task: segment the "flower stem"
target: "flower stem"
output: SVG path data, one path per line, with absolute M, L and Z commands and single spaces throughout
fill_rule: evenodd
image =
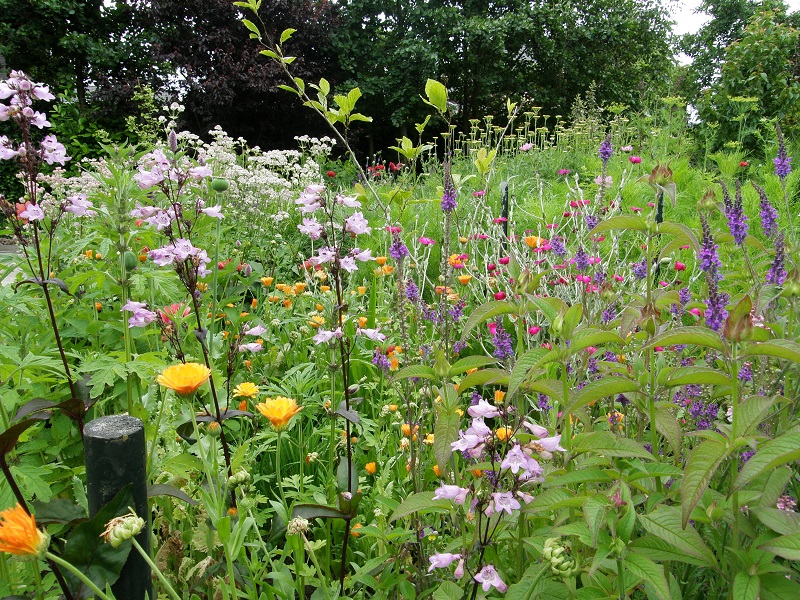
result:
M 102 600 L 111 600 L 113 599 L 103 592 L 82 572 L 70 563 L 55 555 L 48 551 L 45 553 L 45 557 L 50 561 L 64 568 L 75 576 Z
M 176 600 L 182 600 L 178 594 L 175 591 L 169 582 L 152 560 L 148 554 L 133 536 L 131 539 L 133 545 L 150 567 L 153 572 L 155 573 L 159 580 L 165 588 L 170 597 Z
M 277 431 L 276 454 L 276 471 L 277 483 L 282 501 L 288 512 L 289 508 L 286 499 L 285 494 L 282 483 L 281 468 L 281 431 Z

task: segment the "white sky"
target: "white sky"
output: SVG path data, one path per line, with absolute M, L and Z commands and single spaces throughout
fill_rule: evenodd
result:
M 700 0 L 682 0 L 670 9 L 670 13 L 675 21 L 674 34 L 695 33 L 710 17 L 704 14 L 694 14 L 695 8 L 700 4 Z M 800 9 L 800 0 L 789 0 L 785 3 L 789 6 L 789 12 L 794 12 Z

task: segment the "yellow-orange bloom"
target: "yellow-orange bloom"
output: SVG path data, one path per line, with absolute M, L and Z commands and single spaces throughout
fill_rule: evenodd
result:
M 305 290 L 307 286 L 307 283 L 303 282 L 299 282 L 294 284 L 293 289 L 293 293 L 296 294 L 302 294 Z
M 368 321 L 367 317 L 359 317 L 358 320 L 358 326 L 363 329 L 366 328 Z
M 0 512 L 0 551 L 20 556 L 34 556 L 43 554 L 49 541 L 49 535 L 37 529 L 34 516 L 29 514 L 18 503 L 14 508 L 10 508 Z
M 358 286 L 357 290 L 359 295 L 365 295 L 367 290 L 367 287 L 365 286 Z
M 251 382 L 243 382 L 235 387 L 233 391 L 233 397 L 237 397 L 254 398 L 258 394 L 259 390 L 258 386 Z
M 386 264 L 387 258 L 384 256 L 379 256 L 375 258 L 375 259 L 378 266 L 382 266 Z
M 495 432 L 497 439 L 501 441 L 505 441 L 510 438 L 513 434 L 513 430 L 508 427 L 499 427 Z
M 322 292 L 329 292 L 331 289 L 331 287 L 326 285 L 323 285 L 319 287 Z
M 548 241 L 538 236 L 528 235 L 523 238 L 524 243 L 530 248 L 537 248 L 542 246 Z
M 322 325 L 324 325 L 326 321 L 325 318 L 320 315 L 314 315 L 309 318 L 308 324 L 315 329 Z
M 506 393 L 505 391 L 501 390 L 495 390 L 494 395 L 494 400 L 496 404 L 498 404 L 502 403 L 505 397 Z
M 271 286 L 275 278 L 271 277 L 262 277 L 260 280 L 262 284 L 266 287 L 267 287 Z
M 461 275 L 458 277 L 458 281 L 463 285 L 467 285 L 471 281 L 472 277 L 471 275 L 468 275 L 464 274 L 466 275 Z
M 288 425 L 292 417 L 303 409 L 297 405 L 296 400 L 282 396 L 278 396 L 274 398 L 268 398 L 262 403 L 256 404 L 256 409 L 265 417 L 270 420 L 273 428 L 278 431 L 284 430 Z
M 157 379 L 160 384 L 165 387 L 173 390 L 181 396 L 188 396 L 193 394 L 204 383 L 210 378 L 211 370 L 207 367 L 198 363 L 183 363 L 168 367 L 159 375 Z
M 392 273 L 394 270 L 394 266 L 390 265 L 383 265 L 382 268 L 382 272 L 387 275 Z
M 374 475 L 377 469 L 376 464 L 375 462 L 370 462 L 365 465 L 365 469 L 368 474 L 373 475 Z

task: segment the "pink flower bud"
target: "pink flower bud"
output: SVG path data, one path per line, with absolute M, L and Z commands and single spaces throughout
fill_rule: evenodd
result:
M 494 295 L 495 300 L 501 301 L 505 299 L 506 297 L 506 293 L 502 291 L 498 291 Z

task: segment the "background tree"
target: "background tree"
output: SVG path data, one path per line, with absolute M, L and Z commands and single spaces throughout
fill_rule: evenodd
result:
M 761 10 L 752 17 L 739 40 L 731 44 L 726 50 L 719 77 L 710 87 L 705 89 L 696 104 L 701 123 L 697 128 L 700 136 L 709 139 L 713 151 L 731 140 L 747 151 L 765 148 L 764 139 L 772 139 L 775 119 L 779 119 L 787 137 L 796 135 L 800 126 L 800 32 L 792 23 L 798 16 L 787 17 L 784 6 L 780 3 L 776 8 Z
M 164 83 L 183 95 L 185 127 L 201 135 L 217 124 L 234 137 L 244 137 L 249 143 L 269 147 L 293 147 L 295 134 L 311 134 L 322 129 L 322 124 L 316 122 L 308 110 L 297 104 L 296 98 L 276 87 L 285 80 L 277 65 L 259 54 L 260 48 L 248 35 L 240 20 L 243 15 L 230 0 L 150 0 L 146 18 L 156 25 L 156 39 L 152 51 L 157 60 L 166 64 L 171 75 Z M 336 25 L 336 5 L 322 0 L 277 0 L 263 3 L 260 14 L 269 37 L 291 26 L 300 32 L 292 42 L 292 54 L 298 57 L 292 66 L 297 76 L 313 81 L 323 76 L 336 80 L 337 65 L 330 47 L 331 32 Z

